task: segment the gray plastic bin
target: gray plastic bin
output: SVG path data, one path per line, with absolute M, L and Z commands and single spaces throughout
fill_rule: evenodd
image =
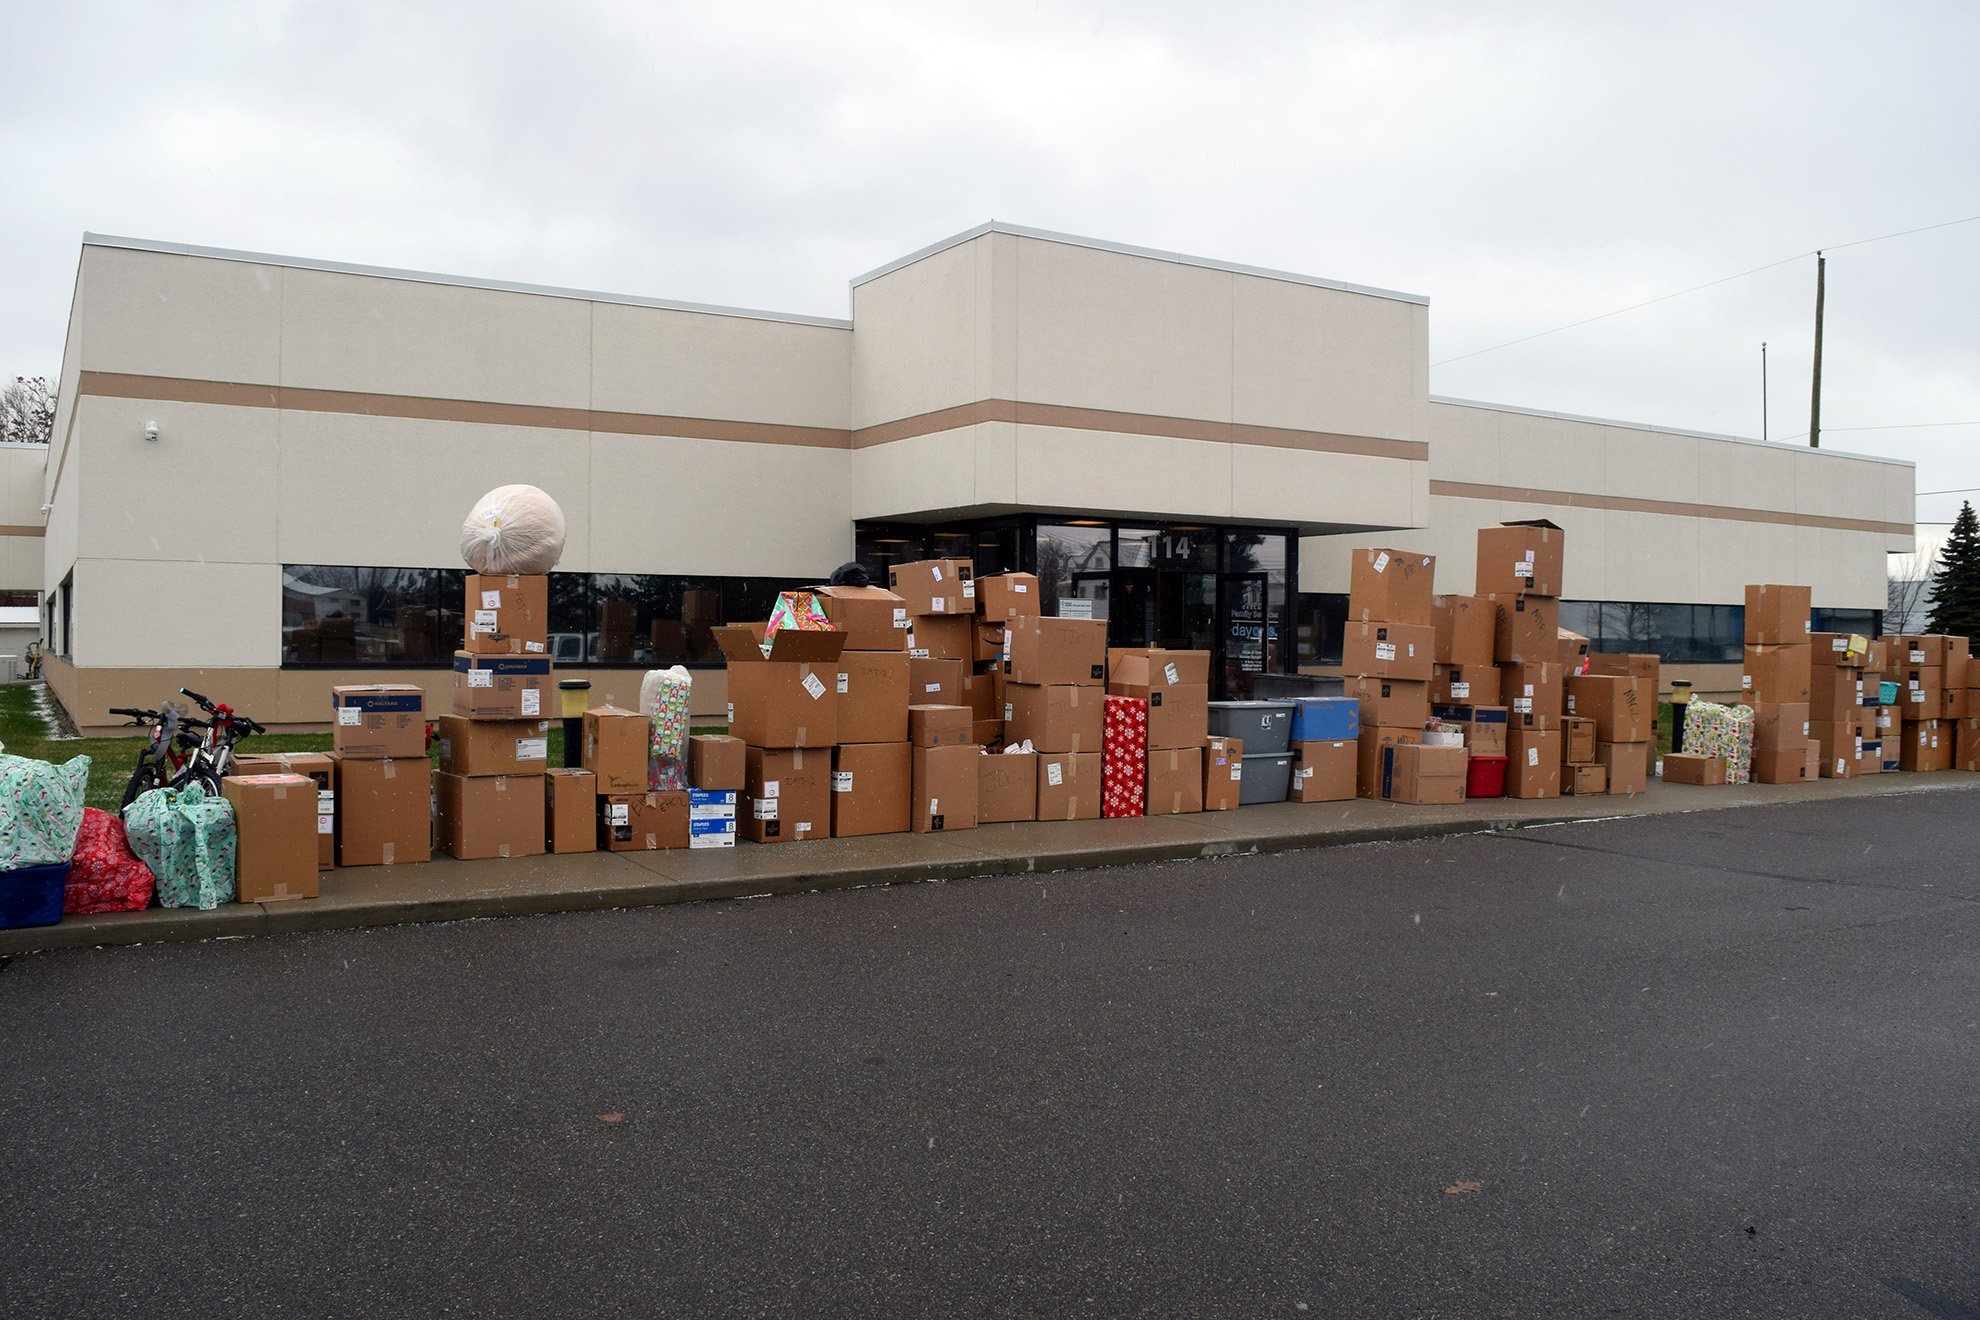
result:
M 1239 801 L 1240 805 L 1288 801 L 1291 780 L 1292 758 L 1290 752 L 1268 752 L 1257 754 L 1246 753 L 1242 758 L 1243 768 Z
M 1242 739 L 1244 754 L 1248 758 L 1255 753 L 1284 753 L 1289 751 L 1293 708 L 1290 702 L 1253 700 L 1209 703 L 1209 732 L 1211 736 Z

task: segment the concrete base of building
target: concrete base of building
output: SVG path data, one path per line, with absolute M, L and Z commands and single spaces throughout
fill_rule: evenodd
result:
M 1587 820 L 1922 792 L 1980 790 L 1980 775 L 1951 771 L 1773 786 L 1699 787 L 1655 783 L 1646 794 L 1548 800 L 1477 799 L 1450 806 L 1410 806 L 1374 801 L 1267 805 L 1199 815 L 993 825 L 953 834 L 906 834 L 717 850 L 585 854 L 461 863 L 444 857 L 421 865 L 346 869 L 325 873 L 320 898 L 275 903 L 233 904 L 208 912 L 175 909 L 69 918 L 56 926 L 0 931 L 0 953 L 292 933 L 425 922 L 586 911 L 916 882 L 1046 873 L 1519 829 Z

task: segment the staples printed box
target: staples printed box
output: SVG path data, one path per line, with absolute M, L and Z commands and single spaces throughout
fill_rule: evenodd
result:
M 1355 549 L 1351 556 L 1349 621 L 1430 625 L 1433 621 L 1433 600 L 1434 557 L 1418 552 L 1383 549 Z
M 773 635 L 767 656 L 762 646 L 763 628 L 759 625 L 735 625 L 714 629 L 715 638 L 726 658 L 731 727 L 727 731 L 753 748 L 827 748 L 838 741 L 837 674 L 845 633 L 782 628 Z
M 689 846 L 691 850 L 734 847 L 737 839 L 737 803 L 739 795 L 737 791 L 690 789 L 688 793 L 689 805 Z

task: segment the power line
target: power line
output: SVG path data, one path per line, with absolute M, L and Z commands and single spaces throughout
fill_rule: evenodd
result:
M 1980 420 L 1914 424 L 1899 424 L 1847 427 L 1824 427 L 1824 433 L 1878 431 L 1908 429 L 1926 429 L 1980 425 Z M 1796 439 L 1808 434 L 1806 431 L 1782 438 L 1786 440 Z
M 1773 262 L 1685 289 L 1496 345 L 1432 363 L 1433 368 L 1494 352 L 1585 325 L 1763 272 L 1819 253 L 1874 243 L 1938 229 L 1980 221 L 1980 214 L 1805 251 Z
M 1917 493 L 1915 498 L 1924 498 L 1930 496 L 1936 496 L 1980 492 L 1980 487 L 1973 488 L 1963 488 Z

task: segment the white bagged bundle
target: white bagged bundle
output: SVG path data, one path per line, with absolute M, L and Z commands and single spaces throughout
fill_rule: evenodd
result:
M 553 498 L 535 486 L 519 484 L 499 487 L 480 498 L 463 524 L 461 544 L 462 557 L 475 572 L 487 574 L 546 574 L 560 561 L 566 534 L 566 523 L 560 507 Z

